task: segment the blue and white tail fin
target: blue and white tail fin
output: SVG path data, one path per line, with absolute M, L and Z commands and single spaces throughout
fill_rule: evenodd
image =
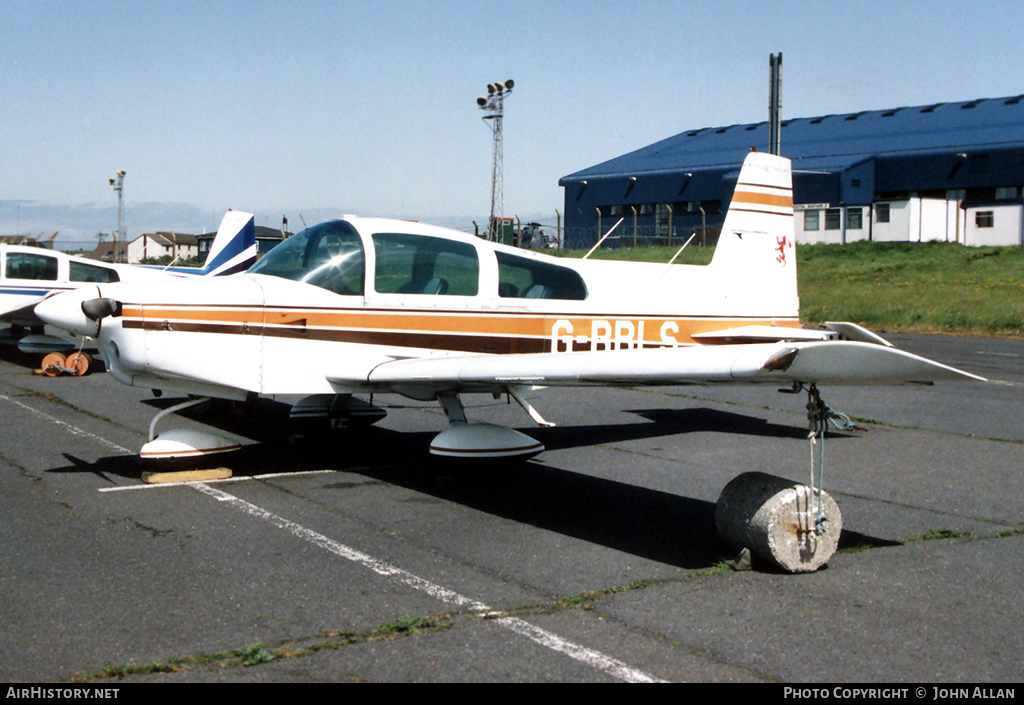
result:
M 229 210 L 223 218 L 204 266 L 199 273 L 204 276 L 219 276 L 247 270 L 257 259 L 257 246 L 253 214 Z
M 731 303 L 742 315 L 795 316 L 799 314 L 791 165 L 790 160 L 766 153 L 752 152 L 745 158 L 710 267 L 727 292 Z

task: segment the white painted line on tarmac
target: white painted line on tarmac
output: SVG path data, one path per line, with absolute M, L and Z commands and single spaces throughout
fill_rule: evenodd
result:
M 294 477 L 339 472 L 333 469 L 323 469 L 319 470 L 273 473 L 248 476 L 225 478 L 213 480 L 204 480 L 204 484 L 212 484 L 231 483 L 270 479 L 282 477 Z M 148 483 L 99 488 L 100 493 L 166 488 L 191 485 L 197 484 L 192 481 L 175 481 L 177 482 L 154 483 Z M 372 468 L 345 468 L 345 472 L 359 472 L 364 469 Z
M 987 380 L 993 384 L 1005 386 L 1015 387 L 1024 386 L 1022 383 L 1004 380 L 992 379 Z
M 0 393 L 0 398 L 26 410 L 59 426 L 76 436 L 90 438 L 110 448 L 127 454 L 136 455 L 135 452 L 97 435 L 93 434 Z M 302 475 L 333 473 L 338 471 L 330 469 L 323 470 L 275 473 L 207 481 L 221 483 L 240 482 L 269 479 L 280 477 L 294 477 Z M 98 491 L 102 493 L 179 486 L 193 484 L 188 482 L 175 482 L 171 483 L 148 483 L 99 488 Z M 361 468 L 346 468 L 346 471 L 359 472 Z
M 496 614 L 492 607 L 436 584 L 335 541 L 323 535 L 281 517 L 237 497 L 203 483 L 187 483 L 194 489 L 273 525 L 340 557 L 363 566 L 373 572 L 423 592 L 445 603 L 486 616 Z M 656 678 L 604 654 L 571 642 L 555 634 L 515 617 L 494 617 L 494 622 L 549 649 L 565 655 L 611 676 L 629 682 L 663 682 Z
M 5 395 L 0 394 L 0 398 L 26 410 L 63 428 L 74 435 L 82 437 L 87 437 L 97 441 L 103 445 L 115 450 L 126 453 L 133 454 L 130 450 L 99 436 L 95 435 L 57 418 L 43 412 Z
M 185 485 L 283 529 L 298 537 L 345 559 L 361 565 L 382 576 L 390 578 L 429 595 L 443 602 L 486 616 L 497 614 L 491 607 L 381 561 L 227 493 L 200 482 L 170 483 L 104 488 L 99 491 L 112 491 Z M 641 683 L 664 682 L 659 679 L 600 652 L 584 647 L 516 617 L 494 617 L 493 622 L 544 647 L 567 656 L 623 681 Z M 26 410 L 59 426 L 76 436 L 87 437 L 117 451 L 132 454 L 130 450 L 4 395 L 0 393 L 0 398 Z M 242 478 L 231 478 L 215 482 L 241 481 L 279 476 L 336 472 L 330 469 L 300 473 L 282 473 Z

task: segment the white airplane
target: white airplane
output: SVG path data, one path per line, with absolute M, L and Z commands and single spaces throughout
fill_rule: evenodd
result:
M 43 353 L 72 349 L 76 344 L 58 337 L 42 334 L 43 321 L 34 313 L 35 306 L 46 297 L 93 283 L 112 283 L 116 282 L 153 283 L 198 276 L 218 276 L 243 271 L 256 261 L 257 247 L 253 214 L 230 210 L 223 218 L 204 268 L 177 268 L 105 263 L 43 248 L 0 244 L 0 321 L 11 324 L 6 337 L 8 342 L 17 343 L 22 352 Z M 25 327 L 33 333 L 24 335 Z
M 429 445 L 432 454 L 453 458 L 527 458 L 544 450 L 542 443 L 514 429 L 468 421 L 461 398 L 468 393 L 508 394 L 540 425 L 550 425 L 525 397 L 538 387 L 670 385 L 752 383 L 806 390 L 812 438 L 823 437 L 831 412 L 820 399 L 819 385 L 872 385 L 982 378 L 894 348 L 854 323 L 830 323 L 822 330 L 801 329 L 799 320 L 790 161 L 776 156 L 753 152 L 745 159 L 712 261 L 704 266 L 561 259 L 492 243 L 461 233 L 416 223 L 349 216 L 309 228 L 276 247 L 243 275 L 148 284 L 98 283 L 50 297 L 35 307 L 39 318 L 70 333 L 96 338 L 109 372 L 126 384 L 199 397 L 170 407 L 155 416 L 141 457 L 159 460 L 211 455 L 239 448 L 239 443 L 215 434 L 177 429 L 155 434 L 160 418 L 211 397 L 235 400 L 264 397 L 292 404 L 293 419 L 328 418 L 333 427 L 377 422 L 386 412 L 352 395 L 383 392 L 439 402 L 450 424 Z M 728 484 L 718 502 L 716 518 L 723 541 L 743 546 L 793 572 L 816 570 L 835 552 L 842 523 L 834 501 L 818 488 L 815 513 L 811 505 L 815 489 L 757 473 L 745 473 Z
M 431 442 L 430 451 L 440 456 L 482 458 L 530 456 L 544 450 L 541 443 L 516 430 L 467 421 L 461 397 L 470 393 L 509 394 L 539 424 L 548 424 L 524 396 L 536 387 L 755 383 L 806 389 L 816 398 L 819 385 L 866 385 L 982 378 L 899 350 L 855 324 L 835 323 L 820 331 L 800 328 L 790 163 L 784 158 L 753 151 L 745 160 L 712 262 L 704 266 L 561 259 L 484 241 L 470 235 L 417 223 L 350 216 L 311 227 L 277 247 L 244 274 L 225 279 L 192 279 L 142 285 L 100 282 L 49 298 L 35 308 L 40 319 L 72 333 L 96 338 L 110 373 L 126 384 L 167 392 L 239 400 L 258 396 L 293 403 L 293 417 L 330 416 L 337 425 L 376 421 L 385 412 L 353 398 L 354 394 L 395 393 L 419 400 L 438 400 L 450 424 Z M 142 457 L 161 458 L 218 453 L 238 446 L 215 435 L 171 431 L 155 436 L 155 420 Z

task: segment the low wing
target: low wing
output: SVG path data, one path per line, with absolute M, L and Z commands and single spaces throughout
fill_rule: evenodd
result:
M 31 323 L 38 320 L 34 314 L 34 307 L 42 297 L 42 294 L 37 296 L 19 297 L 4 297 L 0 304 L 0 321 L 9 322 L 14 322 Z
M 526 385 L 547 386 L 633 386 L 738 383 L 841 385 L 884 385 L 984 378 L 903 351 L 868 343 L 845 341 L 829 341 L 699 346 L 668 349 L 647 349 L 570 353 L 479 355 L 392 360 L 376 365 L 365 376 L 346 371 L 326 375 L 329 381 L 340 388 L 358 386 L 423 396 L 440 391 L 485 392 Z

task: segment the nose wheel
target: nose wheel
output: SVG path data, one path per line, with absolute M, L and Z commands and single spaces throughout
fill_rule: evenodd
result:
M 195 398 L 170 407 L 160 412 L 152 419 L 149 430 L 149 440 L 141 449 L 140 456 L 143 460 L 159 462 L 174 462 L 205 457 L 237 450 L 242 446 L 237 442 L 202 430 L 181 428 L 173 429 L 157 434 L 156 429 L 157 423 L 166 416 L 189 407 L 208 401 L 208 398 Z

